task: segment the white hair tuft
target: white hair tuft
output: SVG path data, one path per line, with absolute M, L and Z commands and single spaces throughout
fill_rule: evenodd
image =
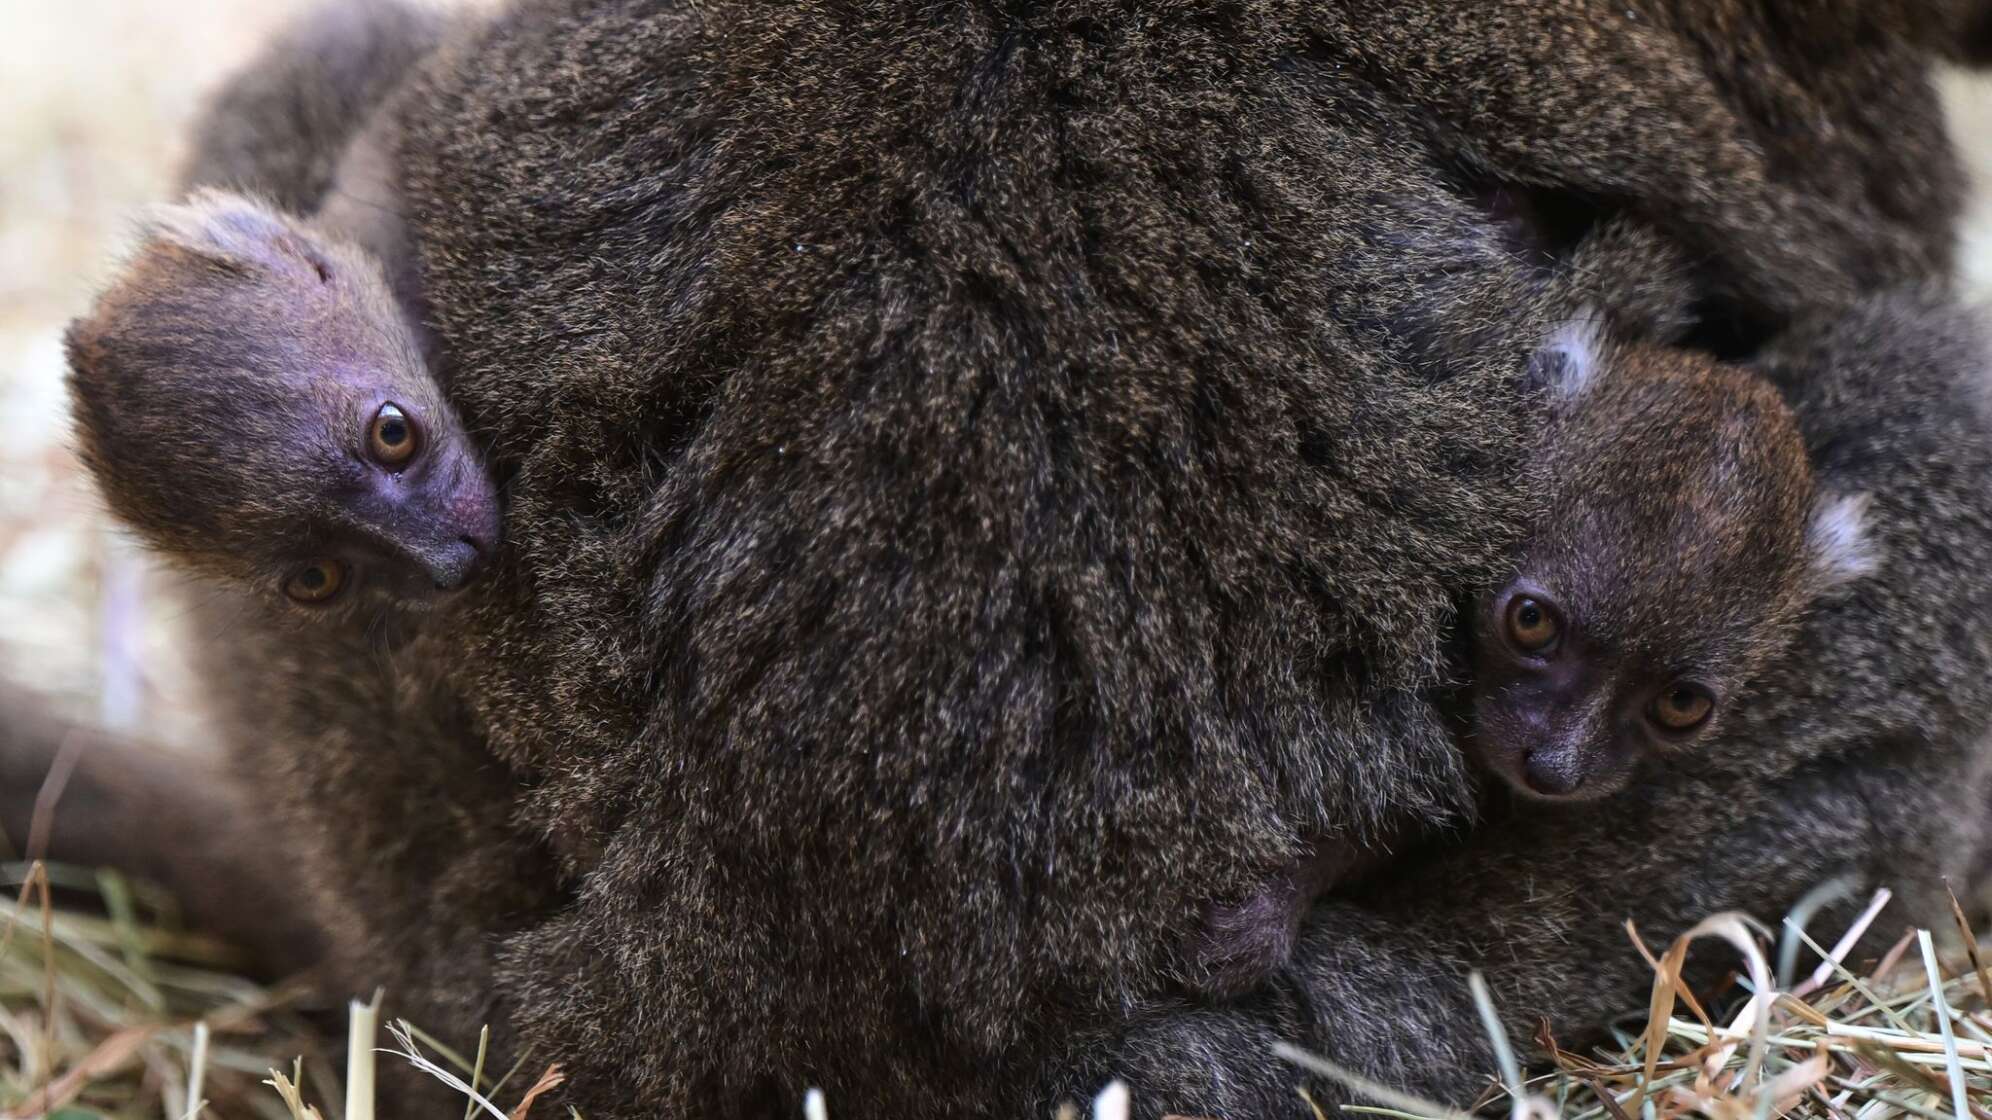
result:
M 1868 510 L 1871 499 L 1866 492 L 1846 495 L 1822 495 L 1816 503 L 1809 532 L 1809 542 L 1815 573 L 1823 590 L 1830 590 L 1871 575 L 1880 567 L 1881 557 L 1869 531 Z
M 1587 307 L 1552 330 L 1532 362 L 1532 372 L 1543 388 L 1559 398 L 1573 398 L 1583 393 L 1594 381 L 1602 364 L 1604 326 L 1601 316 Z

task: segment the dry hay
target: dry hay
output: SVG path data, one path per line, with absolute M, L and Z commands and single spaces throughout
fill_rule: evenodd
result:
M 1844 892 L 1829 886 L 1801 903 L 1776 935 L 1740 914 L 1712 916 L 1656 955 L 1629 926 L 1628 952 L 1644 953 L 1656 976 L 1644 1021 L 1595 1054 L 1561 1049 L 1546 1024 L 1532 1041 L 1544 1068 L 1525 1076 L 1478 975 L 1468 979 L 1501 1067 L 1478 1107 L 1465 1113 L 1398 1093 L 1292 1047 L 1271 1055 L 1344 1083 L 1370 1103 L 1346 1105 L 1339 1111 L 1404 1120 L 1461 1120 L 1471 1114 L 1526 1120 L 1671 1120 L 1677 1117 L 1750 1120 L 1782 1115 L 1810 1120 L 1992 1120 L 1992 979 L 1959 909 L 1954 915 L 1965 949 L 1945 959 L 1926 930 L 1910 930 L 1879 960 L 1855 972 L 1847 952 L 1885 912 L 1889 893 L 1879 892 L 1830 950 L 1806 933 L 1808 917 Z M 413 1063 L 466 1095 L 465 1115 L 521 1120 L 539 1095 L 559 1084 L 555 1067 L 526 1088 L 517 1067 L 487 1070 L 484 1040 L 462 1054 L 401 1021 L 386 1025 L 389 1047 L 378 1047 L 375 1005 L 351 1005 L 349 1061 L 336 1066 L 320 1041 L 326 1008 L 310 1005 L 306 981 L 268 987 L 237 976 L 238 958 L 223 944 L 177 928 L 170 903 L 111 874 L 11 863 L 0 868 L 19 900 L 0 931 L 0 1118 L 47 1116 L 60 1120 L 187 1120 L 195 1114 L 265 1120 L 372 1120 L 374 1055 Z M 1704 938 L 1725 942 L 1743 961 L 1726 1001 L 1700 1000 L 1678 980 L 1691 945 Z M 1088 1110 L 1103 1120 L 1127 1115 L 1126 1091 L 1114 1085 Z M 1823 962 L 1804 977 L 1793 973 L 1801 948 Z M 820 1120 L 830 1111 L 813 1091 L 804 1116 Z
M 1541 1025 L 1533 1042 L 1549 1069 L 1525 1080 L 1478 975 L 1470 982 L 1502 1067 L 1496 1083 L 1472 1112 L 1521 1120 L 1664 1120 L 1697 1116 L 1720 1120 L 1760 1120 L 1772 1116 L 1825 1120 L 1992 1120 L 1992 981 L 1961 908 L 1951 903 L 1963 950 L 1952 962 L 1939 956 L 1929 930 L 1906 930 L 1881 959 L 1858 973 L 1849 966 L 1848 952 L 1882 915 L 1891 895 L 1882 889 L 1829 950 L 1807 933 L 1807 920 L 1821 907 L 1846 896 L 1844 884 L 1828 884 L 1795 907 L 1776 936 L 1745 915 L 1723 914 L 1706 919 L 1656 957 L 1628 922 L 1629 950 L 1642 953 L 1656 974 L 1649 1005 L 1638 1029 L 1617 1031 L 1615 1045 L 1596 1055 L 1576 1054 L 1558 1047 L 1549 1024 Z M 1718 1019 L 1679 980 L 1689 947 L 1704 937 L 1726 941 L 1743 959 L 1734 1009 Z M 1282 1048 L 1282 1057 L 1350 1086 L 1377 1104 L 1344 1106 L 1344 1111 L 1410 1120 L 1456 1120 L 1469 1114 L 1391 1091 L 1296 1049 Z M 1821 962 L 1806 976 L 1793 974 L 1801 947 Z M 1779 966 L 1773 970 L 1764 946 L 1777 943 Z
M 240 977 L 241 957 L 224 944 L 178 927 L 171 901 L 115 875 L 48 864 L 0 863 L 0 881 L 18 891 L 12 913 L 0 915 L 0 1119 L 47 1116 L 59 1120 L 186 1120 L 198 1111 L 211 1120 L 373 1120 L 374 1009 L 354 1003 L 348 1062 L 336 1064 L 323 1043 L 329 1008 L 311 1002 L 309 977 L 272 987 Z M 468 1058 L 406 1023 L 389 1024 L 389 1060 L 411 1061 L 467 1093 L 466 1119 L 478 1112 L 504 1120 L 523 1120 L 535 1097 L 559 1083 L 554 1069 L 521 1093 L 514 1070 L 486 1070 L 484 1038 Z M 492 1100 L 513 1100 L 509 1114 Z

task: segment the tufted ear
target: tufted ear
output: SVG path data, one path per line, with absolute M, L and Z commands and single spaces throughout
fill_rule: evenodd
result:
M 1870 532 L 1868 510 L 1871 499 L 1865 492 L 1847 495 L 1821 494 L 1815 502 L 1808 534 L 1808 545 L 1815 586 L 1822 593 L 1833 591 L 1873 574 L 1880 568 L 1881 554 Z
M 173 245 L 224 266 L 235 269 L 282 273 L 312 273 L 323 280 L 329 273 L 329 265 L 292 220 L 265 203 L 248 196 L 206 188 L 195 193 L 186 203 L 153 207 L 141 214 L 138 233 L 144 242 Z
M 1601 352 L 1603 345 L 1603 322 L 1594 310 L 1585 308 L 1553 329 L 1529 362 L 1528 377 L 1533 384 L 1561 401 L 1580 396 L 1594 379 L 1601 365 Z

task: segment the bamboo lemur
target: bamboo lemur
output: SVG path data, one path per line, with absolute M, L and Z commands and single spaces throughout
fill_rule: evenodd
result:
M 444 626 L 367 678 L 344 652 L 245 627 L 214 651 L 233 753 L 271 790 L 301 875 L 347 905 L 351 967 L 386 970 L 408 1016 L 466 1038 L 485 1015 L 564 1059 L 573 1101 L 590 1115 L 729 1115 L 817 1084 L 853 1113 L 1008 1115 L 1123 1073 L 1143 1115 L 1310 1116 L 1267 1044 L 1284 1036 L 1380 1078 L 1450 1097 L 1471 1095 L 1488 1054 L 1459 975 L 1482 967 L 1516 1025 L 1539 1013 L 1577 1033 L 1605 1023 L 1643 979 L 1617 930 L 1628 913 L 1659 937 L 1713 908 L 1777 909 L 1844 862 L 1874 873 L 1959 852 L 1982 804 L 1969 756 L 1991 710 L 1983 421 L 1961 402 L 1962 329 L 1925 306 L 1880 307 L 1869 335 L 1805 326 L 1842 347 L 1819 395 L 1782 380 L 1823 475 L 1871 492 L 1890 577 L 1821 612 L 1719 736 L 1762 748 L 1709 753 L 1722 797 L 1693 769 L 1655 771 L 1637 804 L 1488 823 L 1451 850 L 1315 907 L 1287 968 L 1236 1003 L 1183 1002 L 1171 970 L 1207 899 L 1240 896 L 1317 835 L 1381 836 L 1393 820 L 1461 821 L 1473 784 L 1435 701 L 1454 604 L 1502 579 L 1549 497 L 1526 453 L 1547 412 L 1515 378 L 1553 318 L 1479 194 L 1488 176 L 1553 200 L 1638 214 L 1695 253 L 1693 329 L 1753 348 L 1807 299 L 1787 227 L 1752 224 L 1766 196 L 1794 195 L 1821 296 L 1928 278 L 1948 261 L 1959 180 L 1925 83 L 1929 57 L 1886 33 L 1814 45 L 1780 16 L 1675 4 L 1632 52 L 1582 38 L 1557 58 L 1556 114 L 1590 115 L 1591 134 L 1543 133 L 1524 82 L 1564 4 L 1454 5 L 1455 29 L 1318 4 L 804 5 L 526 0 L 459 52 L 431 59 L 393 105 L 407 227 L 454 405 L 508 479 L 505 551 Z M 557 887 L 517 868 L 540 836 L 563 852 Z M 1653 851 L 1686 818 L 1696 842 L 1670 861 Z M 1881 386 L 1860 346 L 1884 363 L 1932 357 Z M 1456 100 L 1425 75 L 1466 72 Z M 433 666 L 434 692 L 396 689 Z M 1738 31 L 1769 54 L 1727 54 Z M 450 780 L 471 759 L 482 787 Z
M 1414 1092 L 1467 1094 L 1488 1067 L 1487 1049 L 1462 1024 L 1475 1013 L 1460 978 L 1469 967 L 1486 972 L 1511 1038 L 1524 1038 L 1547 1018 L 1561 1044 L 1592 1037 L 1652 973 L 1604 929 L 1632 922 L 1649 944 L 1672 935 L 1715 900 L 1758 899 L 1756 913 L 1778 913 L 1749 883 L 1767 874 L 1798 884 L 1848 872 L 1914 893 L 1911 909 L 1939 905 L 1933 873 L 1979 875 L 1992 788 L 1983 705 L 1992 699 L 1984 674 L 1992 662 L 1992 585 L 1979 570 L 1992 559 L 1992 350 L 1983 313 L 1955 306 L 1937 289 L 1872 296 L 1845 310 L 1807 316 L 1759 353 L 1750 368 L 1781 392 L 1796 418 L 1821 488 L 1870 495 L 1863 524 L 1882 569 L 1808 611 L 1789 654 L 1772 659 L 1705 744 L 1675 764 L 1646 767 L 1622 795 L 1549 807 L 1533 799 L 1494 796 L 1472 836 L 1428 849 L 1321 901 L 1309 914 L 1289 961 L 1259 990 L 1225 1004 L 1157 1004 L 1093 1046 L 1092 1076 L 1122 1075 L 1143 1098 L 1182 1115 L 1306 1117 L 1288 1102 L 1297 1078 L 1246 1061 L 1253 1050 L 1298 1037 L 1339 1062 Z M 1700 966 L 1711 979 L 1731 964 L 1717 953 Z
M 230 485 L 267 491 L 262 524 L 226 527 L 234 551 L 207 570 L 282 595 L 285 583 L 325 552 L 281 553 L 302 516 L 320 514 L 398 580 L 351 580 L 322 606 L 244 612 L 239 596 L 199 596 L 189 606 L 194 657 L 213 681 L 214 712 L 229 732 L 220 767 L 179 775 L 190 806 L 225 806 L 234 825 L 200 847 L 204 863 L 168 880 L 240 885 L 233 907 L 222 890 L 196 891 L 195 910 L 257 948 L 262 962 L 293 966 L 306 954 L 294 928 L 308 921 L 323 933 L 318 975 L 333 996 L 388 989 L 389 1006 L 464 1042 L 459 1028 L 490 1024 L 498 1050 L 516 1036 L 487 984 L 502 937 L 562 902 L 563 887 L 538 839 L 514 823 L 522 778 L 492 756 L 463 701 L 436 684 L 428 642 L 440 628 L 405 611 L 490 564 L 456 536 L 489 543 L 497 529 L 490 485 L 437 383 L 447 383 L 449 355 L 434 344 L 404 227 L 395 160 L 402 130 L 387 108 L 421 60 L 476 32 L 476 19 L 387 0 L 337 0 L 288 27 L 209 99 L 180 179 L 183 201 L 148 240 L 121 289 L 150 320 L 98 315 L 77 325 L 127 362 L 105 366 L 79 354 L 78 409 L 127 403 L 112 375 L 151 369 L 163 378 L 153 403 L 188 379 L 232 397 L 209 416 L 190 410 L 161 422 L 195 480 L 220 474 Z M 143 801 L 103 775 L 158 772 L 150 760 L 118 761 L 141 747 L 97 736 L 101 758 L 79 770 L 52 841 L 97 860 L 123 842 L 134 851 L 120 863 L 157 874 L 160 831 L 200 820 L 196 811 L 119 820 L 114 814 Z M 153 480 L 141 478 L 111 504 L 155 513 L 166 531 L 230 505 L 229 488 L 185 488 L 186 508 L 157 509 Z M 449 1093 L 417 1071 L 390 1063 L 381 1070 L 389 1098 L 412 1110 L 446 1103 Z M 172 455 L 144 438 L 88 417 L 111 455 Z M 410 449 L 394 422 L 411 414 L 430 442 Z M 274 860 L 291 897 L 256 894 Z M 245 452 L 273 462 L 198 461 L 201 441 L 228 457 Z M 369 625 L 289 625 L 298 614 L 315 619 L 366 618 Z M 311 681 L 302 687 L 236 688 L 252 679 Z M 326 809 L 365 802 L 374 807 L 343 821 Z M 358 493 L 319 490 L 344 471 Z M 188 304 L 181 324 L 159 318 L 176 300 Z M 29 775 L 52 759 L 28 760 L 8 772 Z M 112 488 L 131 473 L 117 466 L 101 473 Z M 225 849 L 246 837 L 239 859 Z M 193 371 L 165 360 L 189 356 Z
M 156 549 L 190 571 L 254 590 L 305 620 L 380 619 L 446 599 L 476 576 L 497 543 L 499 513 L 496 489 L 431 370 L 436 354 L 403 226 L 393 155 L 400 136 L 391 114 L 378 111 L 418 61 L 474 26 L 468 18 L 382 0 L 362 0 L 318 9 L 281 34 L 259 61 L 217 92 L 197 127 L 184 180 L 190 198 L 149 212 L 127 266 L 69 333 L 70 383 L 82 453 L 115 513 Z
M 1473 620 L 1469 747 L 1486 767 L 1522 794 L 1540 799 L 1599 798 L 1624 788 L 1642 757 L 1686 751 L 1714 731 L 1769 662 L 1785 650 L 1807 605 L 1874 570 L 1861 522 L 1865 496 L 1820 492 L 1795 419 L 1773 386 L 1753 373 L 1684 350 L 1605 341 L 1584 324 L 1563 330 L 1540 358 L 1554 403 L 1541 454 L 1553 494 L 1547 512 L 1531 530 L 1513 577 L 1480 599 Z
M 1547 509 L 1530 531 L 1513 577 L 1479 597 L 1470 615 L 1463 746 L 1491 773 L 1525 798 L 1541 801 L 1596 800 L 1623 790 L 1644 758 L 1687 755 L 1713 734 L 1765 667 L 1787 647 L 1808 604 L 1873 570 L 1861 523 L 1866 496 L 1820 492 L 1795 418 L 1771 384 L 1751 372 L 1689 351 L 1606 339 L 1600 318 L 1580 316 L 1558 329 L 1530 366 L 1553 403 L 1537 453 L 1552 492 Z M 1307 909 L 1324 893 L 1382 865 L 1409 837 L 1376 846 L 1317 841 L 1311 855 L 1241 902 L 1215 907 L 1194 945 L 1193 981 L 1207 990 L 1231 994 L 1255 987 L 1288 958 Z
M 390 289 L 383 262 L 333 221 L 308 222 L 241 195 L 202 189 L 186 203 L 152 210 L 130 263 L 69 333 L 70 386 L 83 456 L 115 513 L 164 555 L 195 572 L 249 587 L 311 619 L 377 617 L 386 610 L 428 606 L 468 585 L 496 547 L 500 512 L 493 482 L 426 365 L 413 308 Z

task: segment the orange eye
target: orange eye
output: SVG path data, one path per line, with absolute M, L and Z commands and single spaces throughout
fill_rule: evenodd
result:
M 390 402 L 382 405 L 368 427 L 368 451 L 372 458 L 382 466 L 392 468 L 403 466 L 412 459 L 418 450 L 419 438 L 415 424 L 400 407 Z
M 341 591 L 347 580 L 347 571 L 343 562 L 328 559 L 312 563 L 298 570 L 289 577 L 284 586 L 285 594 L 294 601 L 308 605 L 318 605 L 328 602 Z
M 1522 651 L 1532 653 L 1543 652 L 1552 646 L 1560 635 L 1560 627 L 1554 613 L 1547 605 L 1536 599 L 1524 596 L 1514 599 L 1508 608 L 1506 621 L 1509 639 Z
M 1694 685 L 1675 685 L 1654 700 L 1650 712 L 1651 718 L 1662 727 L 1670 731 L 1679 732 L 1691 730 L 1706 722 L 1713 710 L 1715 700 L 1704 690 Z

